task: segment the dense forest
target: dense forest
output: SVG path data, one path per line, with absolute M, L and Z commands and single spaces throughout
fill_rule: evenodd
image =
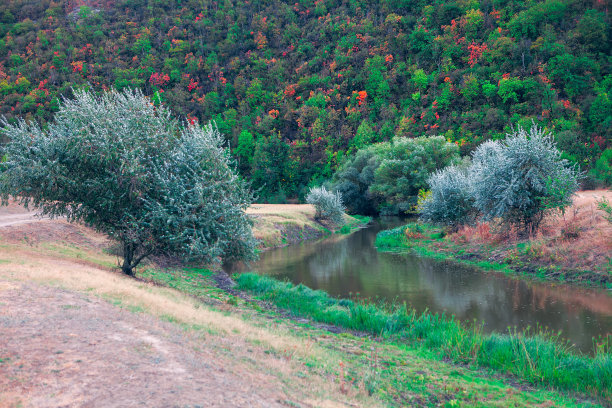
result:
M 0 112 L 9 122 L 21 117 L 46 123 L 57 109 L 61 96 L 72 96 L 73 89 L 140 88 L 155 104 L 163 103 L 187 120 L 205 123 L 213 119 L 231 146 L 242 174 L 251 180 L 262 201 L 277 201 L 304 196 L 309 187 L 331 178 L 335 170 L 360 148 L 397 137 L 440 136 L 457 145 L 464 156 L 486 140 L 501 138 L 516 125 L 530 126 L 532 121 L 552 131 L 563 154 L 589 174 L 585 183 L 610 183 L 612 162 L 611 34 L 608 1 L 560 0 L 509 1 L 505 0 L 383 0 L 375 3 L 362 0 L 300 0 L 296 2 L 248 0 L 5 0 L 0 8 Z

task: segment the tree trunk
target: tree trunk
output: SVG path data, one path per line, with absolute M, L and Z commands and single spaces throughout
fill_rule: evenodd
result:
M 123 247 L 123 256 L 124 260 L 121 269 L 126 275 L 133 276 L 133 269 L 135 265 L 131 264 L 134 257 L 134 245 L 130 243 L 124 242 Z

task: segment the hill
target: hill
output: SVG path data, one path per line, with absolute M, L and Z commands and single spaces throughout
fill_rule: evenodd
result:
M 306 186 L 328 178 L 344 157 L 362 146 L 396 136 L 442 135 L 461 146 L 464 155 L 484 140 L 501 137 L 514 125 L 534 121 L 554 130 L 560 148 L 585 170 L 591 169 L 604 150 L 611 147 L 610 18 L 606 1 L 550 0 L 515 1 L 501 0 L 417 1 L 387 0 L 374 3 L 360 0 L 243 1 L 161 0 L 5 0 L 0 7 L 0 114 L 11 120 L 19 116 L 45 123 L 58 107 L 58 97 L 71 95 L 71 89 L 90 85 L 97 89 L 139 87 L 156 103 L 163 102 L 188 120 L 215 121 L 231 145 L 242 173 L 251 178 L 262 200 L 278 201 L 303 195 Z M 605 180 L 609 158 L 591 175 Z

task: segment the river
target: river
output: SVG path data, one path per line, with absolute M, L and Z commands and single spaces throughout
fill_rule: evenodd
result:
M 453 263 L 424 258 L 407 253 L 400 254 L 380 252 L 373 246 L 378 231 L 397 225 L 397 220 L 378 220 L 369 226 L 350 235 L 338 235 L 316 242 L 309 242 L 263 252 L 258 261 L 248 267 L 238 268 L 269 275 L 281 280 L 288 280 L 341 297 L 358 297 L 379 300 L 405 302 L 419 312 L 427 310 L 454 316 L 463 321 L 476 321 L 483 324 L 484 332 L 506 332 L 511 328 L 523 329 L 542 327 L 558 332 L 580 350 L 588 352 L 593 349 L 593 337 L 612 335 L 612 295 L 606 289 L 588 289 L 570 285 L 535 282 L 492 272 L 487 272 Z

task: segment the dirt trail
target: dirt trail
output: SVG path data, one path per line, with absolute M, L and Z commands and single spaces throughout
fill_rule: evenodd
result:
M 137 314 L 119 309 L 104 301 L 74 292 L 27 283 L 0 281 L 0 406 L 59 407 L 276 407 L 282 396 L 267 376 L 246 371 L 206 350 L 206 345 L 187 336 L 173 325 L 144 314 Z

